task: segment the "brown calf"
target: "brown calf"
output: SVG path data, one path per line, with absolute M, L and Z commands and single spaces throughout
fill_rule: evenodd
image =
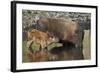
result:
M 40 44 L 40 49 L 43 50 L 45 49 L 43 48 L 45 48 L 50 44 L 54 42 L 58 42 L 58 39 L 49 35 L 48 33 L 43 32 L 36 29 L 34 29 L 30 32 L 28 32 L 28 40 L 27 45 L 28 47 L 31 46 L 32 43 L 34 42 Z

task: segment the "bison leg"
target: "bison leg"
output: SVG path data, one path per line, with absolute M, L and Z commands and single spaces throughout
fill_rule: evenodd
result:
M 32 44 L 35 42 L 32 41 L 29 46 L 29 48 L 28 48 L 31 53 L 35 53 L 35 52 L 32 48 Z

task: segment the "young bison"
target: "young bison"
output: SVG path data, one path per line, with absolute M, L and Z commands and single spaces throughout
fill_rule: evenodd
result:
M 83 33 L 84 33 L 81 29 L 80 31 L 80 27 L 78 23 L 74 21 L 68 19 L 54 18 L 41 18 L 37 21 L 37 26 L 38 24 L 39 28 L 42 28 L 40 30 L 44 31 L 48 31 L 49 33 L 50 34 L 56 36 L 58 39 L 59 37 L 60 42 L 63 42 L 61 43 L 66 44 L 66 42 L 70 42 L 76 45 L 76 46 L 83 45 L 81 44 L 83 39 Z
M 28 40 L 27 44 L 28 48 L 31 48 L 32 43 L 34 42 L 40 44 L 40 50 L 42 50 L 42 51 L 50 44 L 54 42 L 58 42 L 58 39 L 49 35 L 48 33 L 43 32 L 36 29 L 31 30 L 33 31 L 28 32 Z M 32 49 L 31 50 L 32 52 Z

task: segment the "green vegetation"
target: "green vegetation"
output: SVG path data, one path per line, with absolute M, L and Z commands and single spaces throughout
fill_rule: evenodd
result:
M 22 45 L 23 43 L 23 48 L 22 46 L 23 50 L 23 62 L 29 62 L 28 55 L 27 57 L 28 52 L 28 48 L 26 47 L 26 43 L 28 42 L 24 41 L 23 41 Z M 53 43 L 47 46 L 48 51 L 49 51 L 55 47 L 59 47 L 63 45 L 60 43 Z M 37 51 L 39 51 L 40 45 L 40 44 L 34 42 L 32 45 L 32 50 Z
M 40 45 L 40 44 L 34 42 L 32 45 L 32 50 L 37 51 L 39 51 Z
M 23 41 L 22 46 L 22 62 L 28 62 L 28 60 L 27 56 L 28 50 L 26 46 L 26 41 Z
M 55 47 L 57 47 L 64 46 L 60 43 L 53 43 L 51 44 L 47 47 L 49 51 Z

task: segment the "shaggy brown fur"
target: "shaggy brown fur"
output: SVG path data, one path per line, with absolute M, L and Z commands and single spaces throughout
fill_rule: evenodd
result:
M 67 19 L 53 18 L 40 18 L 37 22 L 37 23 L 41 28 L 42 31 L 48 31 L 50 34 L 55 36 L 59 38 L 61 41 L 66 42 L 66 41 L 76 44 L 76 43 L 80 43 L 82 39 L 82 34 L 81 33 L 79 24 L 77 22 L 70 20 L 72 19 Z

